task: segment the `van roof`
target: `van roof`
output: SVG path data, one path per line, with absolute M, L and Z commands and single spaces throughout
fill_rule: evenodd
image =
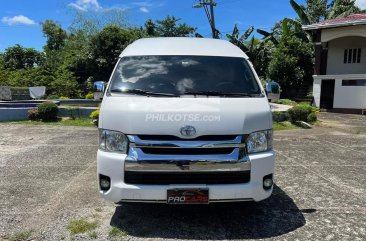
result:
M 140 39 L 136 41 L 131 44 L 121 53 L 120 57 L 129 56 L 157 55 L 179 55 L 202 56 L 212 56 L 235 57 L 240 57 L 248 59 L 247 55 L 236 46 L 229 42 L 225 40 L 214 39 L 204 38 L 182 37 L 164 37 L 159 38 L 146 38 Z

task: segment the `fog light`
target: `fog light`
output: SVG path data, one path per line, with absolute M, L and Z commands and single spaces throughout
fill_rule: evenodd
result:
M 110 178 L 106 176 L 102 175 L 99 175 L 99 181 L 100 189 L 104 191 L 106 191 L 110 189 Z
M 271 188 L 273 185 L 273 175 L 272 174 L 265 176 L 263 179 L 263 188 L 266 190 L 271 189 Z

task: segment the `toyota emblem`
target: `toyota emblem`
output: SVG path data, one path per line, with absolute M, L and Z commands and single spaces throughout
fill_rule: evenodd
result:
M 195 127 L 191 126 L 185 126 L 181 128 L 180 131 L 180 132 L 182 136 L 186 136 L 188 137 L 196 135 L 196 131 Z

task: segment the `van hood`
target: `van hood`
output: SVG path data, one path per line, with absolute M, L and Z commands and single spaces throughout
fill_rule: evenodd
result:
M 190 138 L 206 135 L 229 135 L 248 134 L 259 130 L 272 129 L 272 118 L 269 103 L 265 97 L 255 98 L 195 98 L 191 97 L 171 98 L 131 96 L 105 96 L 101 107 L 99 128 L 119 131 L 126 134 L 153 135 L 171 135 L 183 137 L 180 131 L 182 127 L 189 126 L 193 126 L 196 130 L 196 135 Z

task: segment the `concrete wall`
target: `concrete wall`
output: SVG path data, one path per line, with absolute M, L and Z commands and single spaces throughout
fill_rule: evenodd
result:
M 362 37 L 345 37 L 332 40 L 328 43 L 328 49 L 327 70 L 327 75 L 350 74 L 366 74 L 366 38 Z M 344 49 L 355 49 L 361 48 L 361 63 L 344 63 Z
M 92 112 L 100 108 L 95 107 L 89 107 L 71 108 L 59 107 L 59 114 L 57 114 L 61 117 L 72 117 L 72 116 L 76 118 L 88 118 Z
M 0 122 L 15 121 L 28 120 L 28 116 L 27 112 L 29 108 L 0 108 Z
M 366 109 L 366 86 L 342 86 L 342 79 L 366 79 L 366 74 L 362 75 L 326 75 L 314 76 L 313 94 L 316 106 L 318 107 L 320 106 L 321 90 L 321 81 L 324 79 L 335 79 L 335 83 L 334 98 L 333 108 L 356 109 Z
M 356 25 L 354 26 L 341 27 L 335 28 L 323 29 L 321 33 L 321 42 L 325 43 L 338 38 L 354 36 L 353 37 L 359 36 L 357 37 L 366 37 L 366 25 Z
M 314 102 L 317 107 L 320 107 L 320 103 L 321 87 L 321 79 L 314 78 L 313 87 L 313 92 Z
M 0 122 L 18 121 L 27 120 L 28 120 L 28 113 L 27 113 L 30 108 L 0 108 Z M 58 116 L 61 117 L 72 117 L 72 116 L 76 118 L 89 118 L 90 114 L 94 111 L 98 109 L 97 107 L 89 107 L 71 108 L 59 107 L 59 112 Z
M 340 108 L 361 109 L 366 109 L 366 86 L 342 86 L 342 79 L 336 79 L 335 84 L 334 103 L 333 108 Z

